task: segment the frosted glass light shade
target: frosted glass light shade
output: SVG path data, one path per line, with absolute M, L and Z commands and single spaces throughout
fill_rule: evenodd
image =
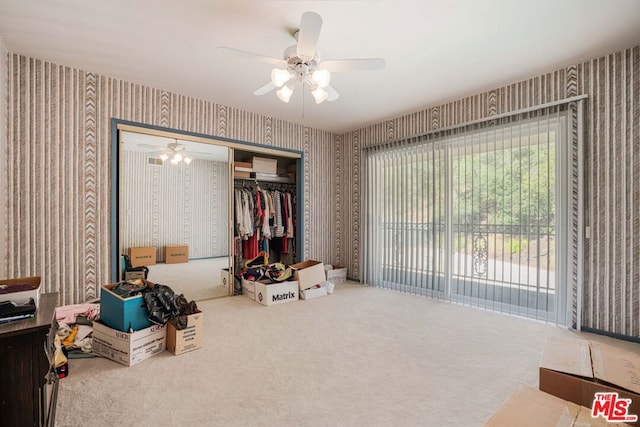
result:
M 292 88 L 288 86 L 283 86 L 283 87 L 279 89 L 276 93 L 279 99 L 283 102 L 288 103 L 293 92 Z
M 323 88 L 329 85 L 331 76 L 329 71 L 325 69 L 319 69 L 312 72 L 312 80 L 319 86 L 317 87 Z
M 273 84 L 277 87 L 282 87 L 286 82 L 290 80 L 291 76 L 290 72 L 287 70 L 282 69 L 278 68 L 274 68 L 271 73 L 271 79 Z
M 189 157 L 184 157 L 183 161 L 188 165 L 191 163 L 192 159 Z
M 315 104 L 319 104 L 323 102 L 327 99 L 328 95 L 328 93 L 323 89 L 319 87 L 311 91 L 311 92 L 315 100 Z
M 160 158 L 163 162 L 167 160 L 170 157 L 165 153 L 164 153 L 160 155 Z

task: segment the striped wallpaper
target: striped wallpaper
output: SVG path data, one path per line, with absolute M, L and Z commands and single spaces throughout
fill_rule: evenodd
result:
M 302 257 L 331 262 L 336 244 L 336 207 L 333 195 L 337 165 L 335 136 L 328 132 L 157 89 L 16 54 L 9 54 L 3 59 L 7 64 L 7 72 L 2 78 L 8 80 L 7 170 L 1 180 L 8 207 L 6 215 L 8 227 L 7 239 L 0 242 L 0 253 L 7 254 L 2 260 L 8 277 L 42 275 L 44 291 L 60 291 L 60 304 L 77 303 L 96 297 L 102 284 L 108 283 L 110 275 L 110 222 L 111 122 L 113 118 L 300 151 L 304 151 L 304 241 Z
M 165 262 L 164 249 L 166 245 L 189 245 L 189 259 L 209 258 L 229 255 L 228 216 L 227 204 L 229 191 L 228 163 L 224 163 L 195 159 L 189 164 L 171 165 L 168 161 L 163 165 L 152 165 L 148 163 L 149 154 L 144 152 L 123 151 L 121 155 L 120 178 L 120 237 L 122 253 L 131 247 L 153 246 L 157 249 L 157 262 Z
M 341 235 L 344 244 L 339 254 L 349 268 L 350 277 L 359 277 L 361 260 L 360 239 L 361 148 L 371 144 L 398 139 L 487 117 L 583 94 L 588 95 L 584 121 L 584 159 L 586 215 L 585 223 L 590 229 L 590 237 L 585 240 L 583 282 L 575 284 L 582 288 L 583 306 L 581 326 L 636 338 L 640 336 L 640 172 L 640 47 L 633 47 L 622 51 L 493 90 L 427 109 L 343 134 L 339 138 L 343 146 L 342 169 L 352 171 L 341 175 L 341 187 L 350 191 L 343 197 L 354 202 L 342 204 L 344 225 Z
M 330 133 L 217 104 L 13 54 L 3 55 L 0 67 L 6 66 L 8 107 L 6 161 L 7 227 L 2 268 L 8 277 L 41 273 L 46 290 L 61 291 L 63 303 L 80 302 L 96 295 L 97 286 L 109 279 L 109 229 L 110 118 L 116 118 L 303 151 L 305 168 L 303 223 L 305 227 L 304 257 L 348 266 L 350 277 L 360 277 L 361 250 L 360 213 L 362 183 L 360 173 L 361 149 L 367 145 L 412 135 L 581 94 L 588 94 L 585 116 L 585 148 L 586 224 L 591 228 L 590 238 L 585 240 L 583 298 L 582 326 L 638 338 L 640 334 L 640 211 L 636 207 L 640 189 L 637 170 L 640 162 L 639 121 L 640 47 L 634 47 L 524 81 L 372 125 L 337 136 Z
M 7 151 L 7 121 L 8 103 L 5 103 L 7 99 L 8 71 L 8 54 L 4 40 L 0 36 L 0 180 L 6 180 L 8 160 Z M 6 269 L 9 253 L 3 248 L 3 244 L 7 239 L 8 229 L 10 225 L 7 219 L 7 198 L 4 193 L 9 190 L 0 183 L 0 187 L 3 191 L 0 194 L 0 278 L 7 278 L 8 274 Z

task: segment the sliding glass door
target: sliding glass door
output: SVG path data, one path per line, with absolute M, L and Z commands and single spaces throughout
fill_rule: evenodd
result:
M 560 197 L 567 185 L 561 165 L 566 145 L 566 117 L 560 112 L 489 127 L 448 133 L 437 137 L 410 140 L 395 145 L 373 148 L 366 151 L 366 212 L 364 280 L 369 284 L 449 300 L 453 302 L 553 321 L 566 313 L 559 304 L 560 284 L 557 265 L 558 245 L 567 239 L 559 235 L 566 208 Z

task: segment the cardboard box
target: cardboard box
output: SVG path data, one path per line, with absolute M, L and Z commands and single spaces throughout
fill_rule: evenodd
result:
M 517 426 L 548 427 L 564 426 L 571 427 L 578 414 L 580 409 L 578 405 L 561 399 L 528 386 L 521 385 L 514 393 L 493 415 L 484 426 L 487 427 L 513 427 Z
M 138 295 L 126 298 L 122 297 L 110 290 L 118 284 L 117 283 L 104 285 L 101 289 L 100 306 L 100 317 L 102 322 L 106 325 L 121 332 L 138 331 L 149 327 L 153 323 L 148 320 L 148 311 L 142 295 Z M 146 282 L 148 287 L 154 286 L 152 282 Z
M 520 426 L 543 427 L 587 427 L 622 426 L 626 424 L 609 423 L 602 418 L 592 418 L 590 409 L 570 402 L 528 386 L 520 385 L 514 393 L 493 415 L 484 426 L 487 427 L 515 427 Z
M 300 290 L 307 289 L 320 283 L 326 281 L 326 276 L 324 266 L 321 261 L 307 260 L 290 266 L 294 269 L 294 278 L 299 284 Z
M 250 172 L 238 171 L 234 171 L 234 177 L 236 178 L 240 178 L 247 179 L 251 177 L 251 173 Z
M 142 279 L 146 279 L 146 273 L 143 271 L 125 271 L 124 274 L 124 280 L 128 281 L 129 280 Z
M 250 162 L 246 162 L 234 161 L 234 168 L 240 168 L 240 170 L 245 169 L 251 169 L 252 171 L 252 163 Z
M 132 267 L 155 265 L 156 263 L 156 247 L 133 247 L 128 249 L 128 253 L 131 263 Z
M 257 282 L 247 280 L 243 278 L 242 279 L 242 294 L 250 299 L 255 301 L 255 283 Z
M 110 328 L 101 322 L 93 322 L 93 334 L 92 351 L 97 354 L 126 366 L 132 366 L 166 350 L 166 329 L 165 325 L 154 325 L 148 328 L 131 333 L 126 333 Z
M 188 251 L 188 245 L 166 245 L 165 248 L 165 264 L 183 263 L 187 263 L 189 259 Z
M 577 417 L 572 426 L 573 427 L 620 427 L 629 426 L 629 424 L 623 423 L 613 422 L 609 422 L 601 416 L 597 417 L 596 418 L 592 417 L 592 413 L 591 409 L 581 406 Z
M 328 294 L 327 287 L 317 285 L 317 287 L 313 287 L 308 289 L 300 290 L 300 299 L 307 300 L 325 296 Z
M 253 172 L 263 173 L 270 174 L 277 174 L 277 160 L 273 159 L 258 157 L 253 157 L 252 162 L 252 166 Z
M 347 281 L 347 268 L 345 267 L 333 265 L 326 265 L 326 263 L 324 267 L 326 272 L 326 280 L 335 284 Z
M 167 330 L 166 347 L 169 352 L 175 355 L 178 355 L 201 348 L 203 339 L 203 313 L 199 311 L 198 312 L 187 316 L 187 328 L 178 331 L 174 326 L 170 320 L 167 325 Z
M 254 282 L 255 292 L 255 301 L 266 306 L 270 306 L 280 304 L 296 301 L 299 300 L 298 283 L 294 281 L 286 281 L 284 282 L 271 284 L 267 284 L 259 282 Z
M 629 414 L 640 415 L 640 355 L 611 346 L 585 340 L 555 337 L 549 337 L 545 345 L 539 371 L 540 377 L 539 389 L 546 392 L 588 408 L 592 408 L 596 392 L 617 392 L 620 398 L 631 399 L 631 403 L 628 409 Z M 640 421 L 637 421 L 629 425 L 640 425 Z
M 31 298 L 33 298 L 37 308 L 38 306 L 41 289 L 41 276 L 31 276 L 33 277 L 28 277 L 0 280 L 0 302 L 7 301 L 11 301 L 17 304 L 21 304 L 28 303 Z

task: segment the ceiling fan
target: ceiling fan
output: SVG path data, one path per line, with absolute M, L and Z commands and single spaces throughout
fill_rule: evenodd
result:
M 329 85 L 332 72 L 361 71 L 372 71 L 384 69 L 385 63 L 384 59 L 376 58 L 329 60 L 322 61 L 320 53 L 316 50 L 322 24 L 322 18 L 316 12 L 305 12 L 302 16 L 299 30 L 295 31 L 293 36 L 297 43 L 284 50 L 283 59 L 274 58 L 229 47 L 218 47 L 217 49 L 242 57 L 268 63 L 276 66 L 271 73 L 271 81 L 254 91 L 254 95 L 263 95 L 277 88 L 276 94 L 281 101 L 289 103 L 295 84 L 301 85 L 311 91 L 316 103 L 319 104 L 325 101 L 335 101 L 340 95 Z
M 164 162 L 170 159 L 170 164 L 178 164 L 183 161 L 185 164 L 189 165 L 193 159 L 193 158 L 189 156 L 183 144 L 179 144 L 176 139 L 176 142 L 168 143 L 166 148 L 158 151 L 158 146 L 147 144 L 137 144 L 140 148 L 151 149 L 160 154 L 159 157 Z

